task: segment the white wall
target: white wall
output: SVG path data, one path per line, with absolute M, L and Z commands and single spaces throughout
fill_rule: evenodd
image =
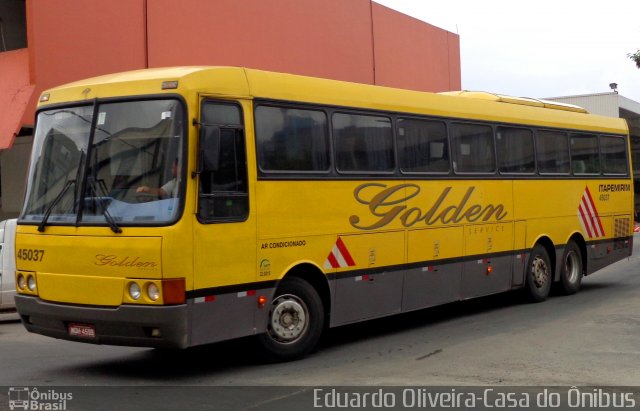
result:
M 589 113 L 594 114 L 612 117 L 620 118 L 619 110 L 618 93 L 607 93 L 587 95 L 545 98 L 545 99 L 579 106 L 585 108 Z

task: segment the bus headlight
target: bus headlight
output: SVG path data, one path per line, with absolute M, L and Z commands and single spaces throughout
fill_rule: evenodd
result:
M 129 295 L 133 300 L 137 300 L 141 297 L 141 292 L 140 288 L 138 284 L 134 282 L 130 282 L 129 285 L 128 289 Z
M 34 276 L 30 275 L 29 275 L 27 279 L 27 286 L 30 291 L 33 292 L 36 290 L 36 281 Z
M 160 295 L 160 291 L 158 287 L 155 283 L 149 283 L 147 286 L 146 290 L 148 298 L 152 300 L 152 301 L 156 301 L 159 299 Z
M 18 289 L 20 290 L 24 290 L 26 284 L 26 280 L 24 275 L 23 274 L 19 274 L 17 277 L 17 281 Z

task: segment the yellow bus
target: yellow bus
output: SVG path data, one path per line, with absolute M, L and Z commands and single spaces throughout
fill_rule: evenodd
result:
M 58 338 L 100 344 L 182 348 L 253 335 L 264 354 L 281 361 L 300 357 L 312 351 L 323 329 L 515 289 L 532 301 L 546 300 L 552 285 L 568 295 L 578 291 L 583 277 L 632 254 L 633 196 L 628 129 L 624 120 L 591 115 L 579 107 L 531 99 L 470 92 L 434 94 L 232 67 L 183 67 L 143 70 L 98 77 L 48 90 L 40 96 L 25 203 L 16 232 L 16 306 L 28 331 Z

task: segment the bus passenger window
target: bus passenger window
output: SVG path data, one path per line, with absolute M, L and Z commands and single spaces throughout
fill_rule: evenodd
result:
M 339 172 L 389 173 L 394 171 L 395 167 L 393 137 L 390 118 L 384 117 L 335 113 L 332 119 L 335 144 L 337 167 Z
M 400 154 L 401 170 L 406 173 L 448 173 L 450 168 L 449 163 L 449 149 L 445 123 L 438 121 L 430 121 L 407 119 L 400 119 L 398 122 L 398 139 Z
M 568 135 L 564 132 L 550 131 L 536 131 L 536 143 L 537 165 L 540 174 L 569 174 L 570 168 Z
M 244 129 L 242 123 L 240 107 L 231 103 L 205 102 L 202 107 L 201 127 L 216 126 L 220 128 L 220 141 L 218 166 L 215 171 L 208 171 L 200 173 L 198 209 L 198 216 L 201 222 L 221 222 L 242 221 L 247 218 L 249 210 L 247 175 L 247 167 L 245 149 Z
M 570 139 L 571 143 L 571 153 L 572 169 L 574 174 L 600 174 L 600 168 L 598 140 L 597 135 L 588 134 L 572 134 Z
M 626 166 L 627 162 L 626 144 L 624 138 L 612 136 L 600 136 L 600 147 L 601 153 L 602 169 L 605 174 L 618 175 L 627 175 L 628 171 Z
M 256 135 L 260 170 L 266 172 L 328 172 L 330 165 L 328 123 L 326 114 L 322 111 L 314 110 L 273 107 L 261 105 L 255 111 Z
M 502 173 L 525 174 L 532 174 L 535 170 L 535 163 L 532 131 L 528 129 L 508 127 L 497 127 L 496 139 L 497 151 L 499 165 L 499 171 Z
M 495 157 L 493 131 L 491 127 L 483 125 L 471 124 L 454 124 L 452 127 L 452 146 L 455 153 L 454 171 L 458 173 L 478 173 L 485 174 L 494 173 L 496 168 L 495 161 Z

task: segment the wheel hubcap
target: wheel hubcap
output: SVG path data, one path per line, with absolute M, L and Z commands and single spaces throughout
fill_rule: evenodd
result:
M 545 261 L 540 257 L 535 257 L 533 261 L 532 268 L 532 274 L 535 286 L 538 288 L 542 288 L 546 284 L 549 279 L 549 268 Z
M 270 314 L 270 335 L 277 341 L 283 343 L 291 343 L 299 339 L 304 333 L 308 324 L 308 312 L 305 303 L 300 299 L 293 295 L 281 295 L 274 302 Z

